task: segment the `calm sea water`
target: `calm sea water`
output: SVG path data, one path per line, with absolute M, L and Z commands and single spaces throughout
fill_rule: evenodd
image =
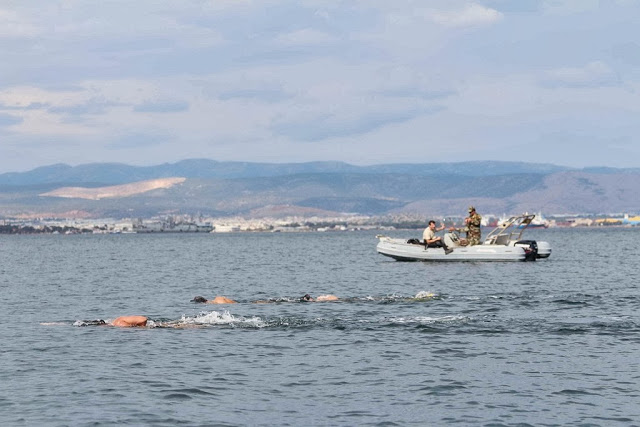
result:
M 375 232 L 319 233 L 31 236 L 0 236 L 0 424 L 5 425 L 412 425 L 640 425 L 640 305 L 638 268 L 640 229 L 551 229 L 528 231 L 528 237 L 551 242 L 554 251 L 550 259 L 527 263 L 401 263 L 375 253 Z M 111 319 L 124 314 L 146 314 L 157 326 L 169 322 L 200 327 L 152 327 L 127 329 L 77 325 L 80 320 Z M 190 304 L 194 295 L 231 297 L 240 304 L 223 306 Z M 295 300 L 304 294 L 338 294 L 344 301 L 329 303 L 300 303 Z M 437 295 L 429 300 L 411 299 L 423 291 Z M 394 236 L 418 237 L 420 232 L 397 231 Z M 270 304 L 253 304 L 253 300 L 279 300 Z

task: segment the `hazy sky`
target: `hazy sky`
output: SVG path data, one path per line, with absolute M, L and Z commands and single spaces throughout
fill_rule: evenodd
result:
M 0 172 L 20 171 L 55 163 L 119 162 L 146 166 L 192 158 L 265 162 L 295 162 L 335 160 L 356 164 L 447 162 L 474 160 L 517 160 L 581 167 L 587 166 L 640 167 L 640 0 L 392 0 L 210 0 L 102 0 L 98 1 L 0 0 Z

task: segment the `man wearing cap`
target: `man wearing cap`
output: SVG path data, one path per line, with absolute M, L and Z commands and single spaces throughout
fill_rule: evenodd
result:
M 474 206 L 470 206 L 468 209 L 469 215 L 465 220 L 466 225 L 465 230 L 467 234 L 467 239 L 470 245 L 477 245 L 481 243 L 481 217 L 476 211 Z

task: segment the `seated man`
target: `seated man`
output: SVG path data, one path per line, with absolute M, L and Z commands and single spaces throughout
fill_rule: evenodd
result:
M 449 254 L 454 250 L 447 247 L 440 236 L 436 236 L 435 233 L 444 229 L 445 227 L 443 223 L 440 228 L 436 228 L 435 221 L 429 220 L 429 226 L 423 231 L 423 238 L 425 246 L 425 250 L 427 247 L 436 248 L 444 248 L 445 254 Z
M 339 299 L 337 296 L 328 294 L 326 295 L 321 295 L 316 298 L 315 299 L 308 294 L 305 294 L 301 299 L 302 302 L 314 302 L 331 301 L 335 301 Z
M 196 296 L 195 298 L 190 301 L 193 302 L 197 303 L 216 304 L 232 304 L 237 302 L 235 301 L 223 296 L 217 296 L 213 299 L 212 300 L 208 300 L 205 298 L 201 296 Z

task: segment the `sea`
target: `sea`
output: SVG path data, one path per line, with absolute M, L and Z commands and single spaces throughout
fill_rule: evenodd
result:
M 640 245 L 640 228 L 527 229 L 525 237 L 549 242 L 554 250 L 550 258 L 533 262 L 399 262 L 376 253 L 377 231 L 282 233 L 67 235 L 1 235 L 0 243 L 0 424 L 4 426 L 242 426 L 247 425 L 418 426 L 585 426 L 640 425 Z M 150 319 L 147 328 L 125 328 L 91 325 L 92 319 L 108 321 L 122 315 L 144 315 Z M 191 303 L 196 295 L 210 299 L 221 294 L 239 303 L 219 305 Z M 303 294 L 339 296 L 336 302 L 299 302 Z M 421 229 L 384 232 L 395 237 L 420 237 Z

